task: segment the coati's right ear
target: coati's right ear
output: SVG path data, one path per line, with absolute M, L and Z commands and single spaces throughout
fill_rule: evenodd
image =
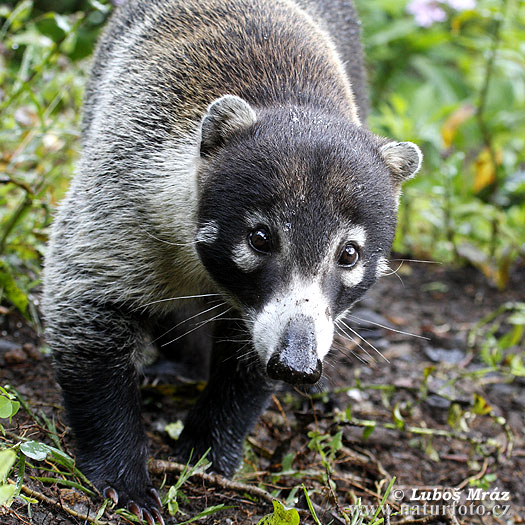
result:
M 201 137 L 200 152 L 201 156 L 207 156 L 217 148 L 225 144 L 228 140 L 235 132 L 249 127 L 256 123 L 257 119 L 255 112 L 248 102 L 239 97 L 232 95 L 227 95 L 215 100 L 209 107 L 207 113 L 204 117 L 201 124 Z
M 417 145 L 411 142 L 389 142 L 380 147 L 380 153 L 383 159 L 393 176 L 396 183 L 400 184 L 414 176 L 419 170 L 422 164 L 423 154 Z

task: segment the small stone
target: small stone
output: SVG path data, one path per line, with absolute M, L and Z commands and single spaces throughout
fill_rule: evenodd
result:
M 14 365 L 22 363 L 27 361 L 28 357 L 26 353 L 20 348 L 10 350 L 5 353 L 4 357 L 6 365 Z
M 449 400 L 444 397 L 438 395 L 432 394 L 426 398 L 426 402 L 430 407 L 434 408 L 443 409 L 447 409 L 449 408 L 451 404 L 450 400 Z
M 0 352 L 6 352 L 14 350 L 21 349 L 21 348 L 20 344 L 7 340 L 0 340 Z
M 464 360 L 465 356 L 464 352 L 458 349 L 452 349 L 436 348 L 428 347 L 424 349 L 426 355 L 431 361 L 436 362 L 442 362 L 452 364 L 457 364 Z
M 43 359 L 43 357 L 40 351 L 31 343 L 25 343 L 23 346 L 23 350 L 31 359 L 39 361 Z

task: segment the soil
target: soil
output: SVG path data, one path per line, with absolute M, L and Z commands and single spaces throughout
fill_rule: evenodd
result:
M 466 337 L 478 321 L 504 304 L 525 299 L 525 264 L 515 267 L 507 291 L 495 291 L 477 271 L 469 267 L 452 269 L 441 265 L 404 262 L 396 273 L 383 279 L 356 308 L 343 328 L 347 335 L 339 338 L 326 365 L 323 392 L 307 393 L 285 389 L 279 392 L 247 440 L 244 463 L 234 479 L 240 483 L 259 486 L 269 492 L 280 490 L 279 498 L 300 510 L 301 524 L 315 523 L 300 485 L 304 482 L 320 523 L 346 523 L 342 516 L 359 497 L 362 504 L 377 505 L 394 475 L 396 479 L 388 500 L 390 512 L 383 523 L 524 524 L 525 508 L 525 378 L 488 370 L 479 350 L 488 335 L 482 333 L 471 346 Z M 50 358 L 39 336 L 16 314 L 3 308 L 0 323 L 0 384 L 14 386 L 26 401 L 33 415 L 21 409 L 11 422 L 1 421 L 8 434 L 0 439 L 12 444 L 20 437 L 53 444 L 42 415 L 53 421 L 64 452 L 75 455 Z M 9 508 L 0 508 L 0 524 L 85 524 L 85 518 L 71 516 L 62 506 L 94 519 L 103 499 L 99 497 L 89 498 L 76 488 L 34 479 L 61 475 L 41 469 L 54 467 L 49 461 L 27 466 L 24 484 L 40 502 L 30 504 L 17 498 Z M 217 481 L 194 476 L 181 487 L 185 497 L 179 497 L 181 513 L 166 522 L 179 524 L 213 505 L 232 506 L 198 521 L 207 524 L 255 524 L 272 510 L 269 502 Z M 143 382 L 143 412 L 154 460 L 169 460 L 173 442 L 165 430 L 166 424 L 180 420 L 203 384 L 195 383 L 177 384 L 171 387 L 150 379 Z M 163 464 L 153 463 L 154 481 L 164 495 L 179 475 L 164 471 Z M 112 523 L 128 522 L 108 507 L 101 520 Z M 511 347 L 505 353 L 524 356 L 523 348 Z M 359 339 L 354 330 L 369 342 Z

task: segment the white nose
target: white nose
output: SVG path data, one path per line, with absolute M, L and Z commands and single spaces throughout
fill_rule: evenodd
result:
M 305 281 L 296 276 L 286 289 L 281 291 L 271 298 L 260 311 L 254 315 L 252 331 L 253 341 L 262 365 L 267 367 L 271 358 L 274 360 L 268 372 L 269 376 L 285 374 L 283 361 L 287 363 L 286 368 L 303 373 L 314 383 L 315 371 L 318 367 L 317 360 L 321 361 L 328 352 L 333 341 L 334 327 L 328 300 L 323 294 L 319 282 Z M 306 359 L 305 363 L 300 363 L 301 359 Z M 294 382 L 283 377 L 285 381 Z

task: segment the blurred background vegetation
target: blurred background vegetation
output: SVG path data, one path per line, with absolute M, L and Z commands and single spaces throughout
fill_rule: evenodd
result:
M 356 0 L 362 22 L 369 74 L 371 106 L 370 126 L 376 133 L 420 144 L 426 156 L 422 174 L 405 186 L 395 250 L 414 258 L 477 266 L 496 287 L 504 289 L 514 265 L 523 264 L 525 249 L 525 4 L 516 0 Z M 52 212 L 67 188 L 79 151 L 79 123 L 83 90 L 89 70 L 89 60 L 98 32 L 112 9 L 108 2 L 93 0 L 26 0 L 0 4 L 0 297 L 5 306 L 18 308 L 38 326 L 36 292 Z

